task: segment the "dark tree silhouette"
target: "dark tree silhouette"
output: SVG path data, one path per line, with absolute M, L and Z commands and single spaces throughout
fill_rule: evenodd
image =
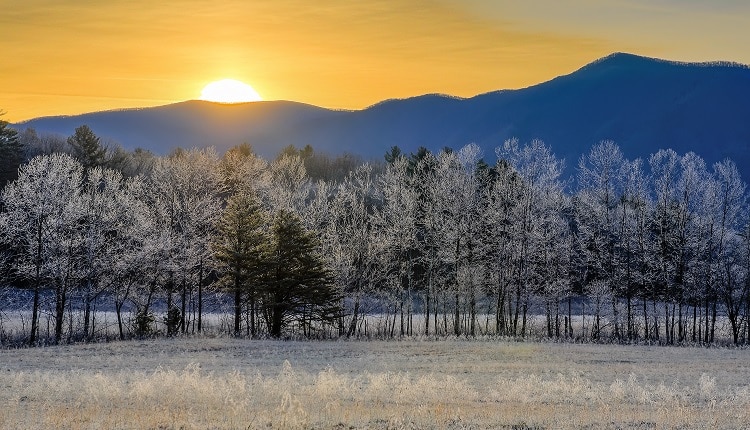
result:
M 6 183 L 16 179 L 18 175 L 18 167 L 23 161 L 23 146 L 19 139 L 17 131 L 9 127 L 9 123 L 0 119 L 0 190 L 4 187 Z M 2 115 L 3 111 L 0 111 L 0 115 Z
M 299 217 L 293 213 L 282 210 L 276 214 L 272 231 L 273 236 L 272 247 L 269 257 L 269 270 L 265 285 L 265 309 L 271 337 L 280 337 L 284 328 L 295 319 L 302 323 L 305 333 L 310 336 L 311 322 L 333 322 L 338 318 L 340 293 L 333 288 L 331 272 L 317 250 L 317 240 L 313 234 L 305 230 Z
M 214 246 L 215 257 L 220 262 L 228 288 L 234 295 L 234 335 L 239 336 L 242 317 L 242 309 L 245 299 L 249 301 L 250 323 L 248 328 L 252 335 L 256 335 L 256 326 L 255 319 L 257 299 L 257 289 L 260 279 L 266 268 L 266 261 L 268 257 L 268 246 L 269 238 L 266 232 L 267 227 L 266 220 L 261 207 L 255 196 L 250 192 L 239 192 L 231 196 L 218 226 L 218 233 L 215 239 Z
M 106 161 L 106 149 L 101 144 L 100 140 L 86 124 L 76 128 L 73 135 L 69 137 L 67 141 L 73 151 L 73 156 L 83 164 L 84 168 L 89 169 L 98 166 L 103 166 Z

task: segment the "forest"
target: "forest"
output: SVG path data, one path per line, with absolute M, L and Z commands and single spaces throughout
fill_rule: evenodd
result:
M 34 345 L 97 339 L 95 311 L 104 308 L 115 310 L 119 338 L 203 332 L 210 297 L 224 304 L 232 322 L 226 329 L 231 336 L 287 338 L 492 336 L 518 338 L 540 336 L 557 340 L 665 344 L 747 344 L 750 340 L 750 223 L 745 184 L 731 159 L 709 166 L 695 153 L 680 154 L 665 148 L 644 159 L 629 160 L 613 141 L 601 141 L 580 157 L 569 179 L 564 164 L 543 141 L 501 143 L 493 154 L 482 154 L 478 146 L 403 154 L 393 146 L 381 161 L 364 161 L 353 155 L 334 157 L 288 146 L 271 162 L 255 155 L 248 144 L 239 145 L 220 155 L 213 149 L 179 149 L 164 157 L 141 150 L 127 151 L 101 141 L 87 126 L 80 126 L 72 137 L 38 136 L 32 129 L 19 133 L 2 124 L 0 128 L 0 252 L 0 342 Z M 20 307 L 30 313 L 20 338 L 3 330 L 3 320 Z M 376 331 L 368 321 L 375 314 L 384 322 Z M 45 314 L 52 328 L 43 330 Z

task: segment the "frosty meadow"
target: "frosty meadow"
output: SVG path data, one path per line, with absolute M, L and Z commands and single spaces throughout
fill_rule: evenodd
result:
M 472 428 L 543 429 L 591 428 L 614 429 L 708 428 L 741 429 L 750 426 L 750 369 L 745 350 L 551 343 L 523 343 L 486 340 L 287 342 L 222 338 L 192 338 L 131 341 L 0 351 L 0 428 L 217 428 L 358 428 L 390 429 L 407 428 Z

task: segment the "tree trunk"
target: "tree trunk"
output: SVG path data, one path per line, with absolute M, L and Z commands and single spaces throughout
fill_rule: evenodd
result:
M 64 285 L 58 285 L 56 293 L 55 302 L 55 325 L 54 334 L 55 344 L 59 344 L 61 340 L 62 334 L 62 330 L 64 322 L 64 316 L 66 300 L 65 289 Z
M 40 219 L 37 228 L 37 249 L 35 261 L 34 297 L 33 300 L 32 312 L 31 331 L 29 341 L 29 346 L 34 346 L 36 342 L 39 322 L 38 320 L 39 314 L 39 301 L 41 282 L 42 251 L 42 223 Z
M 504 299 L 505 295 L 503 289 L 499 284 L 498 289 L 496 308 L 496 321 L 495 326 L 496 334 L 500 335 L 505 329 L 504 324 L 504 316 L 505 306 Z
M 116 301 L 115 305 L 116 309 L 116 314 L 118 325 L 119 336 L 120 340 L 124 340 L 125 339 L 124 334 L 122 318 L 121 309 L 122 311 L 123 302 Z
M 627 298 L 627 336 L 628 340 L 632 340 L 634 337 L 633 328 L 634 326 L 633 321 L 632 302 L 632 298 L 631 289 L 632 288 L 628 287 Z
M 202 256 L 201 258 L 199 268 L 198 291 L 198 298 L 197 321 L 197 330 L 199 333 L 202 332 L 202 320 L 203 298 L 203 278 L 204 274 L 203 271 L 204 269 Z
M 86 284 L 84 298 L 84 339 L 89 339 L 90 322 L 91 312 L 91 283 L 90 279 L 86 279 Z
M 424 331 L 425 336 L 429 336 L 430 320 L 430 297 L 431 299 L 430 292 L 430 288 L 429 283 L 427 289 L 427 290 L 425 298 L 425 333 Z
M 241 325 L 241 314 L 242 308 L 241 295 L 240 280 L 237 278 L 235 278 L 234 295 L 234 336 L 239 338 L 241 331 L 240 333 Z
M 568 329 L 566 332 L 566 337 L 570 337 L 571 338 L 573 337 L 572 316 L 572 298 L 569 294 L 568 299 Z
M 400 336 L 403 337 L 405 333 L 405 328 L 404 307 L 404 302 L 403 293 L 402 291 L 399 305 L 400 321 Z
M 257 334 L 256 311 L 257 313 L 256 306 L 256 299 L 254 291 L 250 291 L 250 331 L 251 337 L 255 338 Z
M 710 342 L 713 343 L 714 341 L 715 329 L 716 325 L 717 313 L 717 304 L 715 300 L 712 302 L 711 317 L 711 325 Z
M 356 296 L 354 306 L 353 313 L 351 321 L 349 327 L 347 331 L 346 336 L 348 338 L 355 334 L 359 315 L 360 300 L 358 295 Z
M 518 326 L 519 314 L 521 306 L 521 294 L 520 285 L 516 285 L 516 300 L 514 313 L 513 324 L 513 334 L 514 336 L 518 334 Z
M 547 336 L 551 339 L 553 335 L 552 318 L 551 313 L 551 309 L 549 301 L 547 300 L 545 304 L 546 317 L 547 327 Z
M 645 339 L 649 339 L 649 322 L 647 309 L 648 309 L 647 305 L 647 301 L 644 294 L 644 296 L 642 300 L 643 307 L 644 329 L 644 337 Z
M 614 326 L 613 330 L 613 334 L 616 339 L 621 339 L 621 331 L 619 317 L 619 313 L 616 293 L 613 292 L 612 299 L 613 318 L 614 320 L 613 322 Z
M 556 338 L 560 338 L 560 303 L 559 299 L 556 299 L 555 304 L 555 334 Z
M 691 340 L 692 342 L 696 342 L 697 315 L 697 307 L 694 302 L 693 304 L 692 327 Z
M 29 341 L 29 345 L 33 347 L 36 342 L 36 337 L 38 330 L 38 320 L 39 298 L 40 294 L 39 290 L 38 281 L 34 291 L 32 310 L 32 314 L 31 331 Z
M 278 303 L 274 303 L 272 307 L 272 317 L 271 336 L 275 338 L 281 337 L 282 321 L 283 316 L 283 312 L 282 307 Z
M 705 325 L 704 330 L 704 343 L 707 344 L 710 342 L 709 333 L 710 332 L 709 327 L 710 323 L 709 318 L 709 300 L 708 295 L 705 299 L 705 307 L 704 316 L 705 320 L 704 321 Z
M 180 327 L 181 333 L 185 334 L 187 329 L 186 325 L 187 315 L 186 311 L 187 309 L 187 284 L 184 275 L 182 279 L 181 292 L 181 312 Z
M 454 298 L 454 334 L 458 337 L 461 333 L 460 311 L 459 302 L 460 304 L 458 290 L 456 290 Z
M 476 299 L 473 285 L 473 281 L 471 287 L 470 308 L 470 315 L 471 319 L 470 324 L 470 335 L 475 338 L 476 332 Z
M 654 325 L 653 327 L 652 334 L 652 338 L 657 341 L 661 340 L 660 339 L 660 330 L 658 321 L 659 321 L 657 310 L 657 303 L 655 297 L 652 302 L 653 318 Z

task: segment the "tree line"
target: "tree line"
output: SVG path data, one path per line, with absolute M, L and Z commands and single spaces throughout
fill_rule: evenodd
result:
M 508 141 L 496 149 L 497 163 L 487 165 L 477 145 L 434 153 L 423 148 L 410 155 L 392 147 L 382 163 L 342 162 L 339 174 L 311 179 L 306 169 L 315 151 L 288 147 L 270 163 L 255 155 L 248 144 L 232 148 L 220 157 L 211 149 L 179 150 L 166 157 L 153 157 L 134 168 L 133 153 L 116 163 L 91 132 L 79 129 L 67 142 L 76 150 L 38 155 L 23 165 L 3 190 L 0 226 L 7 280 L 35 293 L 29 343 L 38 342 L 39 292 L 49 292 L 53 298 L 54 341 L 92 336 L 90 309 L 100 300 L 110 300 L 117 313 L 121 337 L 153 331 L 156 304 L 162 304 L 167 335 L 203 330 L 203 294 L 218 291 L 232 307 L 232 334 L 252 336 L 368 336 L 367 318 L 375 313 L 386 320 L 381 336 L 495 335 L 525 337 L 537 326 L 547 337 L 602 341 L 712 344 L 721 340 L 716 333 L 725 329 L 735 345 L 750 340 L 750 227 L 745 185 L 731 160 L 708 166 L 697 154 L 660 150 L 645 160 L 628 160 L 614 142 L 600 142 L 579 160 L 574 178 L 565 180 L 563 164 L 542 141 Z M 75 327 L 69 316 L 74 295 L 81 304 L 83 327 Z M 121 309 L 134 309 L 130 323 L 123 322 Z

